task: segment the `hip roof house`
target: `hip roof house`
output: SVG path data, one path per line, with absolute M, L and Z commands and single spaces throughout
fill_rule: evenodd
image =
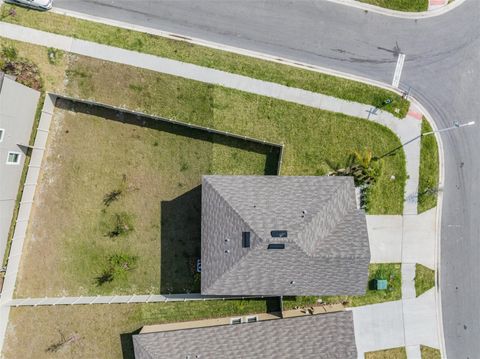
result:
M 187 359 L 222 358 L 331 358 L 352 359 L 357 358 L 352 312 L 345 311 L 334 313 L 297 317 L 285 319 L 278 319 L 258 321 L 252 323 L 219 325 L 213 326 L 163 331 L 134 335 L 133 340 L 135 359 L 159 359 L 182 358 Z
M 353 179 L 349 177 L 326 177 L 310 176 L 298 177 L 276 176 L 204 176 L 202 184 L 202 215 L 201 246 L 202 266 L 201 293 L 207 295 L 250 295 L 277 296 L 300 295 L 362 295 L 366 292 L 370 255 L 365 213 L 357 208 Z

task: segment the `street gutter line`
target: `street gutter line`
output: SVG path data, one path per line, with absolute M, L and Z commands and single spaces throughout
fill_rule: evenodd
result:
M 128 30 L 137 31 L 174 40 L 228 52 L 290 66 L 302 69 L 330 75 L 345 79 L 357 81 L 376 86 L 383 89 L 392 91 L 403 96 L 403 92 L 384 83 L 364 77 L 324 67 L 269 54 L 214 42 L 193 37 L 184 34 L 180 34 L 143 26 L 97 16 L 82 13 L 65 9 L 55 7 L 49 11 L 57 14 L 121 28 Z M 459 2 L 464 0 L 455 0 Z M 0 1 L 1 6 L 2 0 Z

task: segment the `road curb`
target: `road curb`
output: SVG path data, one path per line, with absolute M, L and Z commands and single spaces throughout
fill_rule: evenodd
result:
M 446 359 L 447 357 L 446 353 L 445 340 L 443 326 L 442 303 L 440 284 L 441 236 L 441 229 L 443 198 L 443 191 L 445 170 L 444 163 L 444 151 L 442 139 L 439 133 L 435 132 L 435 137 L 437 141 L 439 160 L 439 177 L 437 202 L 436 211 L 435 258 L 435 281 L 437 308 L 436 307 L 437 313 L 438 333 L 440 345 L 441 358 Z M 419 108 L 434 131 L 438 131 L 438 128 L 432 117 L 419 101 L 412 97 L 410 98 Z
M 142 26 L 131 24 L 124 22 L 91 15 L 84 14 L 77 12 L 54 7 L 51 12 L 58 14 L 121 28 L 129 30 L 141 32 L 166 38 L 224 51 L 281 64 L 287 65 L 306 70 L 317 72 L 373 85 L 384 89 L 389 90 L 401 95 L 403 92 L 385 83 L 360 76 L 347 73 L 340 71 L 289 59 L 269 54 L 249 50 L 237 47 L 222 44 L 193 37 L 186 35 L 170 32 Z M 455 0 L 459 2 L 464 0 Z
M 359 9 L 367 12 L 371 11 L 371 12 L 387 16 L 408 19 L 424 19 L 433 17 L 443 15 L 463 4 L 464 0 L 456 0 L 440 8 L 428 11 L 418 12 L 406 12 L 395 10 L 388 9 L 373 5 L 369 4 L 363 3 L 357 0 L 324 0 L 334 3 Z

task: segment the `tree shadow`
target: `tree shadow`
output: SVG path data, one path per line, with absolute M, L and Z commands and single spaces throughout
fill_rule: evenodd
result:
M 160 285 L 161 293 L 175 293 L 196 292 L 200 292 L 200 273 L 196 273 L 196 265 L 197 259 L 200 259 L 201 249 L 201 186 L 198 186 L 170 201 L 161 201 L 161 251 L 160 255 L 161 259 L 161 278 Z
M 130 333 L 125 333 L 120 335 L 120 338 L 122 350 L 122 355 L 123 359 L 135 359 L 134 348 L 133 343 L 132 336 L 140 333 L 141 328 L 138 329 Z

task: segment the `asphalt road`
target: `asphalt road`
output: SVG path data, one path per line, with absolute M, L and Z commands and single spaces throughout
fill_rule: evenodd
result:
M 411 88 L 414 96 L 423 103 L 440 128 L 451 125 L 454 120 L 463 121 L 478 120 L 480 109 L 480 0 L 468 0 L 461 6 L 442 16 L 419 20 L 393 18 L 320 0 L 312 1 L 206 1 L 198 0 L 152 1 L 55 0 L 55 5 L 59 7 L 151 27 L 310 63 L 391 83 L 398 52 L 406 53 L 406 61 L 400 85 L 404 89 Z M 475 184 L 480 178 L 480 125 L 443 134 L 446 171 L 442 228 L 441 281 L 444 326 L 447 355 L 451 359 L 480 358 L 480 186 Z

